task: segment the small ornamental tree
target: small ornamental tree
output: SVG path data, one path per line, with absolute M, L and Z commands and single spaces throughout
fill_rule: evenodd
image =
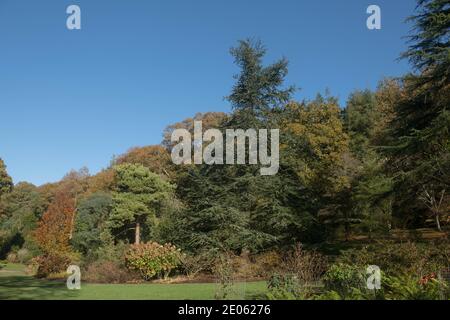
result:
M 182 256 L 180 250 L 170 243 L 162 245 L 155 242 L 148 242 L 150 243 L 132 244 L 125 255 L 125 262 L 128 269 L 138 271 L 141 275 L 147 281 L 156 276 L 159 278 L 163 277 L 167 278 L 171 271 L 180 265 Z

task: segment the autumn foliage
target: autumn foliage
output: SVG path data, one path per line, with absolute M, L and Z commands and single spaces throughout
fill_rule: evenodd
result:
M 128 269 L 138 271 L 145 280 L 149 280 L 156 276 L 168 276 L 170 272 L 180 264 L 181 260 L 181 251 L 174 246 L 175 245 L 167 244 L 162 245 L 155 242 L 151 242 L 143 244 L 137 244 L 131 245 L 125 256 L 126 265 Z
M 35 233 L 36 241 L 42 250 L 47 253 L 55 253 L 66 252 L 70 250 L 69 240 L 72 220 L 75 213 L 75 202 L 68 194 L 61 192 L 56 194 L 54 200 L 50 205 L 48 209 L 44 214 Z
M 55 196 L 53 202 L 49 205 L 48 209 L 44 214 L 34 234 L 37 243 L 44 254 L 33 260 L 37 266 L 37 276 L 44 277 L 51 273 L 59 272 L 64 270 L 70 262 L 71 248 L 69 243 L 75 211 L 75 202 L 68 192 L 58 192 Z

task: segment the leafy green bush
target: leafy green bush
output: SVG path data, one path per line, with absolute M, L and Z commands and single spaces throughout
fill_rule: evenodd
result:
M 440 281 L 435 278 L 431 278 L 426 281 L 419 281 L 417 278 L 410 275 L 403 275 L 405 276 L 393 277 L 385 277 L 382 281 L 382 285 L 385 298 L 389 300 L 442 300 L 450 298 L 450 293 L 448 285 L 444 282 Z
M 355 289 L 360 290 L 364 288 L 365 284 L 364 275 L 358 267 L 351 265 L 339 263 L 331 266 L 329 270 L 325 274 L 322 279 L 324 285 L 326 290 L 335 292 L 344 299 L 351 296 L 355 294 Z
M 174 246 L 175 245 L 167 244 L 162 245 L 155 242 L 151 242 L 143 244 L 137 244 L 131 245 L 125 255 L 125 262 L 128 269 L 138 271 L 144 280 L 149 280 L 155 276 L 166 278 L 170 273 L 174 269 L 181 263 L 181 251 Z
M 323 279 L 325 286 L 325 291 L 321 294 L 313 298 L 320 300 L 369 300 L 373 299 L 378 300 L 444 300 L 450 298 L 450 291 L 448 285 L 443 281 L 438 280 L 435 274 L 420 278 L 411 274 L 395 276 L 388 276 L 382 273 L 381 282 L 381 288 L 378 290 L 368 290 L 364 282 L 364 274 L 360 272 L 357 267 L 341 264 L 337 264 L 332 266 Z
M 269 279 L 268 284 L 268 289 L 267 298 L 270 300 L 293 300 L 300 299 L 301 293 L 300 284 L 296 275 L 294 274 L 286 274 L 276 273 Z

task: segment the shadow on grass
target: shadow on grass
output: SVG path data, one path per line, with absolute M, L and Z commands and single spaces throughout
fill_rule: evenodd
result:
M 26 276 L 2 276 L 0 279 L 0 300 L 41 300 L 48 299 L 52 300 L 69 299 L 77 294 L 76 293 L 69 291 L 66 287 L 65 283 L 60 281 L 54 281 L 42 280 Z

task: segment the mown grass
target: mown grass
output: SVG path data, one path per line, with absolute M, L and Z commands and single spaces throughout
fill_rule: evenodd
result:
M 27 300 L 62 300 L 71 299 L 94 300 L 126 300 L 130 299 L 143 300 L 188 300 L 213 299 L 218 288 L 218 284 L 212 283 L 174 284 L 88 284 L 82 282 L 82 286 L 81 290 L 67 290 L 65 282 L 62 281 L 37 279 L 25 274 L 23 266 L 14 264 L 8 264 L 4 269 L 0 270 L 0 299 Z M 260 297 L 266 292 L 266 283 L 262 281 L 236 284 L 232 294 L 228 297 L 231 299 L 252 299 Z

